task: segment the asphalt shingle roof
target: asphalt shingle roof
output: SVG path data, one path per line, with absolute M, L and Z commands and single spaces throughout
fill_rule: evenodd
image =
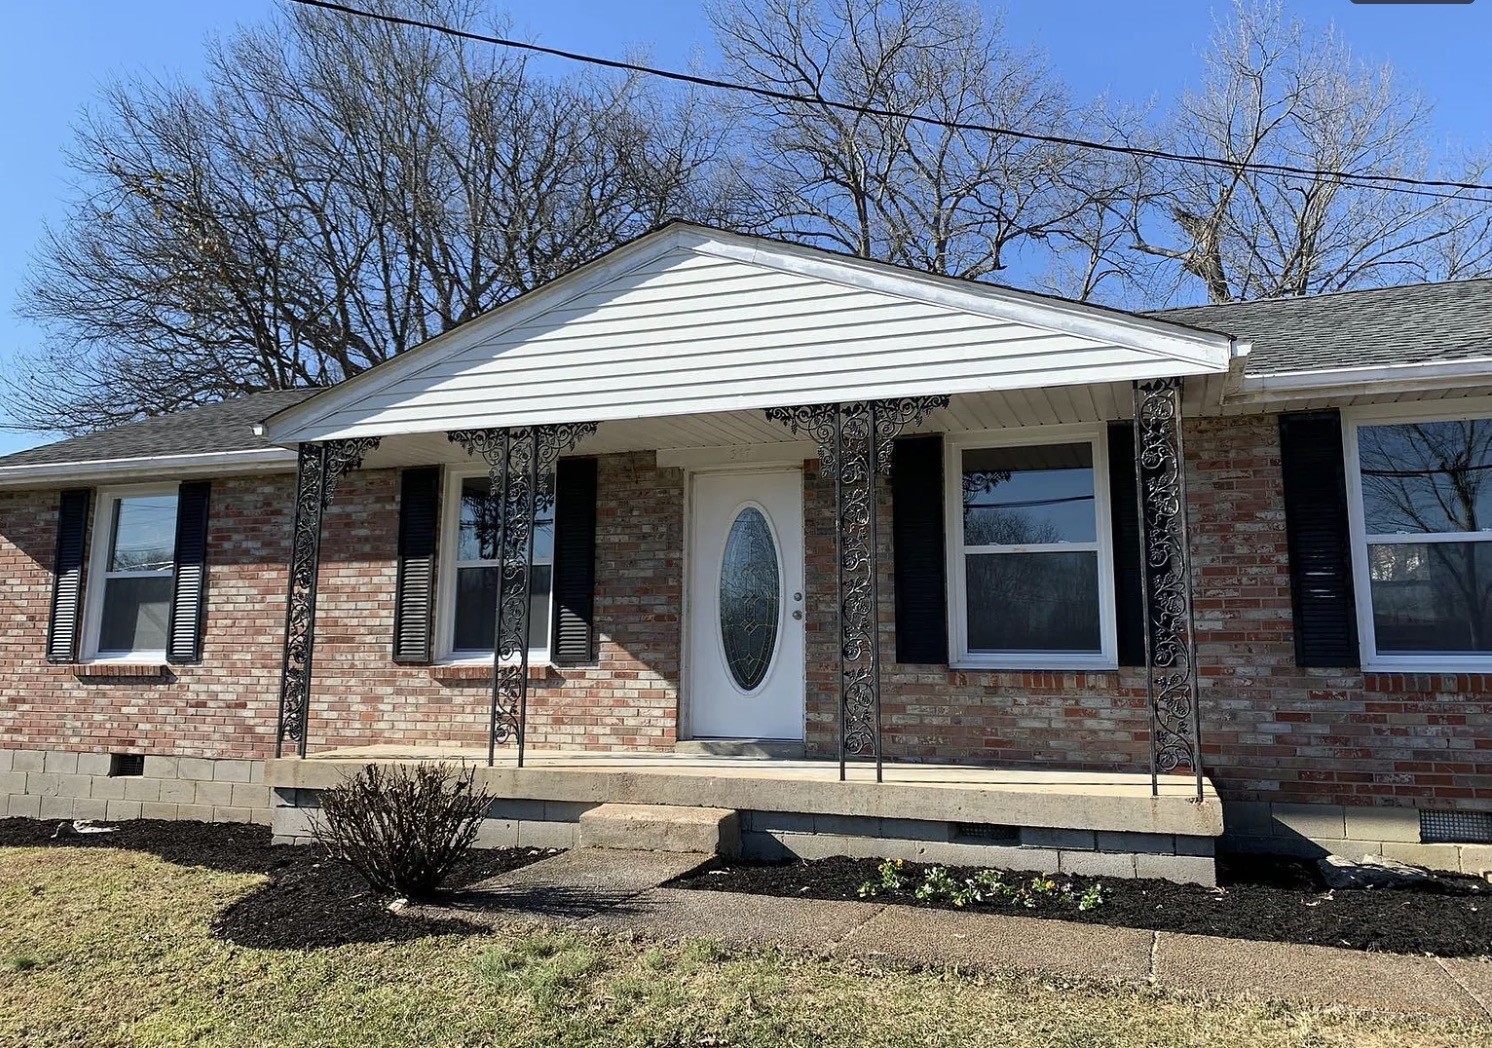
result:
M 0 469 L 16 466 L 49 465 L 158 456 L 270 449 L 271 445 L 253 432 L 253 426 L 276 412 L 303 400 L 318 390 L 303 388 L 263 392 L 155 417 L 0 457 Z
M 1245 368 L 1249 375 L 1492 357 L 1492 279 L 1473 279 L 1301 297 L 1172 309 L 1153 313 L 1154 317 L 1226 333 L 1253 344 Z

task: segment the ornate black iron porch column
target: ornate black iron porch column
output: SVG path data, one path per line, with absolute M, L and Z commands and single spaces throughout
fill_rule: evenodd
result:
M 496 744 L 516 740 L 518 766 L 523 767 L 525 750 L 529 617 L 534 540 L 533 527 L 537 510 L 553 506 L 555 464 L 560 453 L 571 448 L 597 430 L 594 422 L 569 424 L 454 431 L 447 438 L 488 461 L 492 497 L 499 501 L 497 546 L 499 561 L 494 638 L 494 661 L 489 726 L 488 765 L 494 764 Z
M 344 472 L 358 468 L 366 454 L 379 446 L 379 437 L 301 443 L 298 453 L 297 484 L 282 664 L 282 675 L 275 755 L 280 757 L 285 739 L 295 740 L 300 757 L 307 755 L 307 730 L 312 673 L 319 556 L 323 515 Z
M 1190 550 L 1186 513 L 1185 465 L 1181 427 L 1181 379 L 1169 378 L 1134 383 L 1137 494 L 1141 524 L 1147 687 L 1151 717 L 1151 769 L 1153 794 L 1158 794 L 1159 776 L 1187 767 L 1195 777 L 1198 802 L 1203 796 Z
M 765 410 L 768 419 L 786 424 L 794 433 L 805 432 L 818 444 L 820 473 L 835 479 L 836 577 L 839 595 L 841 693 L 838 714 L 840 778 L 845 779 L 847 758 L 874 756 L 877 782 L 882 781 L 879 621 L 878 543 L 876 477 L 891 471 L 893 440 L 905 427 L 915 425 L 950 402 L 948 396 L 927 396 Z

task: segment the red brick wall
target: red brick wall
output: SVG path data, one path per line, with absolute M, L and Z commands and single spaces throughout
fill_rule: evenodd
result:
M 0 568 L 8 582 L 0 624 L 0 746 L 122 751 L 225 757 L 270 756 L 277 708 L 293 478 L 289 474 L 215 482 L 209 541 L 209 606 L 202 664 L 176 667 L 166 680 L 83 679 L 44 660 L 58 492 L 0 493 Z M 530 744 L 574 748 L 672 748 L 675 732 L 679 671 L 677 611 L 682 589 L 682 476 L 654 468 L 652 455 L 620 455 L 601 459 L 596 614 L 600 638 L 598 666 L 553 671 L 530 687 Z M 397 471 L 356 472 L 344 479 L 326 519 L 322 550 L 310 736 L 312 750 L 381 742 L 485 746 L 490 678 L 438 681 L 427 666 L 397 666 L 390 660 L 397 522 Z
M 1492 675 L 1407 676 L 1296 668 L 1294 661 L 1292 614 L 1276 416 L 1193 420 L 1185 428 L 1205 765 L 1226 800 L 1483 808 L 1492 797 Z M 1148 764 L 1148 720 L 1142 672 L 967 672 L 895 664 L 890 508 L 882 490 L 881 604 L 885 748 L 894 757 L 997 761 L 1017 765 L 1105 770 L 1144 770 Z M 810 745 L 833 753 L 837 674 L 834 622 L 832 486 L 818 477 L 811 462 L 805 482 L 810 604 L 808 726 Z
M 1275 417 L 1192 421 L 1186 431 L 1207 768 L 1228 800 L 1484 806 L 1492 790 L 1492 678 L 1475 676 L 1401 677 L 1295 668 Z M 206 659 L 164 682 L 83 681 L 43 661 L 57 493 L 0 493 L 0 564 L 8 581 L 0 623 L 0 746 L 263 757 L 271 752 L 280 660 L 290 476 L 215 483 Z M 683 474 L 656 468 L 651 453 L 602 457 L 600 471 L 597 620 L 603 643 L 598 667 L 560 671 L 531 687 L 530 730 L 534 745 L 600 748 L 670 748 L 677 723 L 683 544 Z M 324 545 L 311 737 L 313 749 L 374 743 L 484 745 L 487 679 L 441 683 L 426 667 L 396 667 L 390 659 L 398 475 L 391 470 L 349 475 L 328 515 Z M 967 672 L 894 665 L 889 505 L 882 504 L 882 606 L 886 743 L 890 756 L 1102 770 L 1142 770 L 1148 757 L 1146 701 L 1140 672 Z M 808 738 L 818 752 L 833 753 L 836 682 L 832 491 L 810 465 L 805 479 L 808 579 Z

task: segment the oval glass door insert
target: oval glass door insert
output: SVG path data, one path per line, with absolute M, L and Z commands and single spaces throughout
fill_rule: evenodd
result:
M 735 683 L 744 691 L 753 691 L 761 684 L 770 666 L 777 639 L 781 599 L 781 579 L 775 539 L 767 520 L 759 509 L 748 506 L 740 511 L 730 527 L 722 560 L 719 588 L 721 638 L 727 667 Z

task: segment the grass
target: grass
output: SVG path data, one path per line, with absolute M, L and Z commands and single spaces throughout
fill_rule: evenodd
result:
M 1376 1018 L 1344 1011 L 1281 1008 L 1234 1002 L 1192 1003 L 1156 992 L 1068 987 L 1036 980 L 974 977 L 953 972 L 904 972 L 767 951 L 728 951 L 706 940 L 671 947 L 560 931 L 434 938 L 409 943 L 303 951 L 248 950 L 213 938 L 208 928 L 216 911 L 253 889 L 259 878 L 172 865 L 145 854 L 110 850 L 0 849 L 0 1045 L 34 1048 L 56 1045 L 483 1045 L 792 1046 L 1114 1046 L 1265 1046 L 1384 1048 L 1492 1045 L 1490 1029 L 1460 1023 Z

